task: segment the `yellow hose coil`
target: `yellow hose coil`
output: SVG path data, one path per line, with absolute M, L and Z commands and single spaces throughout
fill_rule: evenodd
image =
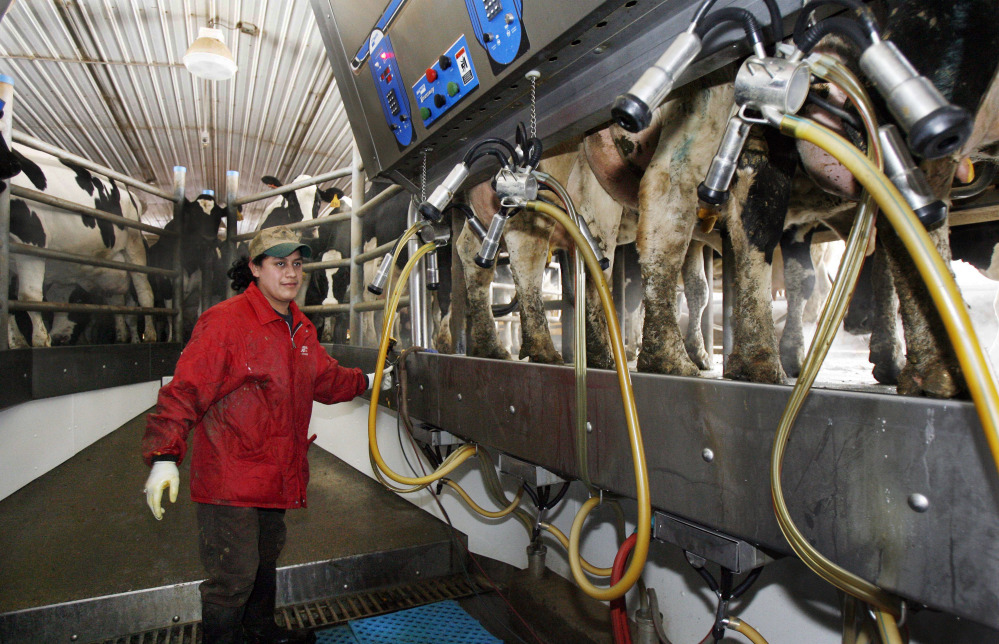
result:
M 559 543 L 568 551 L 569 545 L 569 539 L 560 529 L 553 525 L 543 522 L 538 524 L 540 528 L 547 531 L 554 536 Z M 599 568 L 590 563 L 585 559 L 581 557 L 581 565 L 584 570 L 594 576 L 606 577 L 610 577 L 612 573 L 612 568 Z
M 584 575 L 579 548 L 580 537 L 586 516 L 600 500 L 594 497 L 585 502 L 575 517 L 570 534 L 569 561 L 574 580 L 586 594 L 599 600 L 611 600 L 623 596 L 637 581 L 646 562 L 651 534 L 651 505 L 647 469 L 636 407 L 621 334 L 613 302 L 603 273 L 594 254 L 579 230 L 564 211 L 552 205 L 538 201 L 528 201 L 524 208 L 552 217 L 568 231 L 582 256 L 598 291 L 607 322 L 624 409 L 634 466 L 637 495 L 637 539 L 632 560 L 619 582 L 607 588 L 600 588 L 592 584 Z

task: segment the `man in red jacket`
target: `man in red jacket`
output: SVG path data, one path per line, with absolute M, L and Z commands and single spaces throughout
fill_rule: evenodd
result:
M 311 252 L 294 232 L 282 226 L 260 231 L 249 244 L 250 257 L 238 260 L 229 272 L 235 291 L 246 290 L 202 313 L 177 364 L 172 381 L 160 390 L 156 412 L 149 416 L 142 446 L 145 462 L 152 467 L 145 489 L 149 506 L 157 520 L 162 519 L 161 497 L 169 486 L 171 503 L 176 501 L 179 488 L 178 464 L 184 459 L 192 429 L 191 497 L 197 504 L 201 558 L 209 577 L 201 585 L 203 643 L 208 644 L 311 642 L 315 639 L 311 632 L 282 630 L 275 624 L 276 562 L 285 542 L 284 510 L 305 506 L 309 475 L 306 453 L 314 437 L 307 437 L 314 400 L 326 404 L 351 400 L 369 387 L 374 375 L 340 366 L 319 344 L 315 328 L 293 302 L 303 280 L 302 262 Z

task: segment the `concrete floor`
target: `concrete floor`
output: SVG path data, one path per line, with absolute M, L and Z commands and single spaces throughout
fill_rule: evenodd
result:
M 164 503 L 166 512 L 162 521 L 153 520 L 142 491 L 148 471 L 140 458 L 140 441 L 146 423 L 144 413 L 0 502 L 0 641 L 11 637 L 12 615 L 32 614 L 41 607 L 78 603 L 104 596 L 140 593 L 145 589 L 181 588 L 196 605 L 196 583 L 204 577 L 197 554 L 194 504 L 189 500 L 187 465 L 181 467 L 181 494 L 176 504 Z M 499 562 L 480 557 L 470 561 L 462 546 L 466 538 L 326 452 L 314 446 L 309 454 L 312 477 L 308 493 L 309 508 L 287 512 L 288 542 L 278 566 L 292 571 L 318 562 L 320 573 L 336 589 L 350 585 L 349 592 L 405 581 L 406 575 L 469 574 L 483 587 L 489 587 L 480 574 L 488 572 L 510 604 L 493 591 L 460 600 L 463 606 L 497 637 L 509 642 L 609 642 L 611 638 L 607 607 L 586 597 L 573 585 L 549 571 L 539 580 Z M 292 603 L 298 590 L 280 582 L 279 603 Z M 13 641 L 38 641 L 21 632 Z

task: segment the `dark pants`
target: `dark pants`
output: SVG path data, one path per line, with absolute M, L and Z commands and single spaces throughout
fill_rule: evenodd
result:
M 274 624 L 274 614 L 276 594 L 276 563 L 285 543 L 286 533 L 284 510 L 226 506 L 198 503 L 199 553 L 208 578 L 200 585 L 203 610 L 203 628 L 206 634 L 217 632 L 221 635 L 216 641 L 229 641 L 224 635 L 230 631 L 239 632 L 241 623 L 252 625 Z M 213 620 L 225 623 L 212 624 Z

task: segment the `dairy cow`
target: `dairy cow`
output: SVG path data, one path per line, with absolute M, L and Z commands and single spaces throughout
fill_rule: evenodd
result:
M 88 216 L 57 209 L 38 203 L 12 197 L 10 233 L 12 241 L 42 248 L 138 264 L 146 264 L 145 248 L 140 232 Z M 46 294 L 54 301 L 67 302 L 72 291 L 78 286 L 108 301 L 122 304 L 131 285 L 140 306 L 153 307 L 154 297 L 145 273 L 128 273 L 129 279 L 124 279 L 124 271 L 60 262 L 47 262 L 41 258 L 15 254 L 12 269 L 17 279 L 17 300 L 40 303 Z M 83 168 L 38 151 L 16 147 L 12 150 L 22 171 L 11 180 L 13 184 L 136 221 L 140 219 L 142 203 L 111 179 L 101 177 Z M 39 312 L 27 312 L 31 323 L 31 347 L 46 347 L 68 341 L 72 333 L 66 314 L 55 314 L 52 335 L 46 327 Z M 140 341 L 135 321 L 128 328 L 118 317 L 117 336 L 118 341 Z M 10 347 L 27 347 L 27 342 L 18 331 L 17 323 L 10 322 Z M 157 337 L 151 316 L 147 316 L 143 341 L 155 341 Z

